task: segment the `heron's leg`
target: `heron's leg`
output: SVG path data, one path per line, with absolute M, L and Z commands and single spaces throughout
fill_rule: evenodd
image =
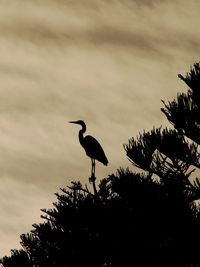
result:
M 92 179 L 93 171 L 93 159 L 91 157 L 91 177 Z
M 96 178 L 95 175 L 95 159 L 93 159 L 93 172 L 94 180 Z
M 97 191 L 95 183 L 96 178 L 95 175 L 95 159 L 91 159 L 92 161 L 92 169 L 91 178 L 90 176 L 89 180 L 92 184 L 93 186 L 94 194 L 96 197 L 98 193 L 97 192 Z
M 94 175 L 94 159 L 92 159 L 92 169 L 91 176 L 93 179 Z
M 94 164 L 94 159 L 91 158 L 91 177 L 89 179 L 90 183 L 91 182 L 95 179 L 94 170 L 94 166 L 95 162 Z
M 92 166 L 91 171 L 91 179 L 95 180 L 96 179 L 95 176 L 95 159 L 91 159 Z

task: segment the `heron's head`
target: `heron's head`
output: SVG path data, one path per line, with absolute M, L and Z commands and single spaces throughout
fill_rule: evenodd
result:
M 86 127 L 85 123 L 83 122 L 85 121 L 79 120 L 75 121 L 71 121 L 68 123 L 72 123 L 81 125 L 82 127 Z

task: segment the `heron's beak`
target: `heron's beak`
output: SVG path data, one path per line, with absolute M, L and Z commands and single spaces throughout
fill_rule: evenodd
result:
M 69 123 L 73 123 L 77 124 L 77 121 L 69 121 Z

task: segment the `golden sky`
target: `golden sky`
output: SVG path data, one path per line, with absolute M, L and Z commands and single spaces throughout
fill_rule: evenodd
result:
M 40 209 L 51 207 L 55 198 L 53 194 L 73 180 L 79 179 L 86 184 L 90 169 L 90 160 L 86 156 L 78 141 L 79 126 L 67 123 L 71 120 L 83 119 L 87 125 L 87 132 L 97 138 L 103 146 L 109 161 L 108 168 L 97 163 L 97 177 L 100 179 L 114 172 L 120 167 L 132 167 L 126 157 L 123 144 L 144 129 L 149 130 L 154 126 L 169 125 L 160 110 L 162 106 L 161 99 L 168 101 L 174 98 L 178 92 L 186 90 L 185 85 L 177 77 L 178 73 L 185 74 L 193 63 L 200 60 L 200 35 L 199 31 L 200 19 L 200 0 L 176 0 L 172 1 L 146 0 L 72 0 L 0 0 L 0 7 L 0 167 L 1 173 L 0 204 L 0 256 L 8 255 L 11 248 L 19 248 L 19 234 L 29 232 L 32 224 L 40 220 Z

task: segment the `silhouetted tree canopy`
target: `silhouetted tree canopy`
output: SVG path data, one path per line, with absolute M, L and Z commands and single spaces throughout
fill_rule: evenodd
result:
M 53 266 L 64 267 L 78 267 L 82 266 L 97 267 L 135 266 L 140 267 L 147 266 L 158 267 L 180 266 L 195 267 L 200 266 L 200 229 L 200 214 L 198 201 L 200 197 L 200 179 L 193 175 L 200 167 L 199 155 L 200 135 L 200 64 L 196 63 L 185 77 L 178 75 L 189 87 L 186 93 L 177 94 L 177 98 L 167 103 L 163 102 L 164 106 L 161 110 L 172 125 L 172 128 L 157 128 L 141 133 L 136 137 L 131 138 L 124 147 L 129 159 L 141 172 L 134 172 L 127 169 L 119 169 L 117 172 L 100 181 L 97 195 L 93 194 L 79 182 L 72 182 L 71 185 L 56 194 L 57 200 L 52 209 L 43 209 L 43 222 L 39 224 L 34 224 L 31 232 L 21 235 L 22 250 L 11 250 L 11 256 L 5 256 L 2 260 L 2 267 L 49 267 Z

